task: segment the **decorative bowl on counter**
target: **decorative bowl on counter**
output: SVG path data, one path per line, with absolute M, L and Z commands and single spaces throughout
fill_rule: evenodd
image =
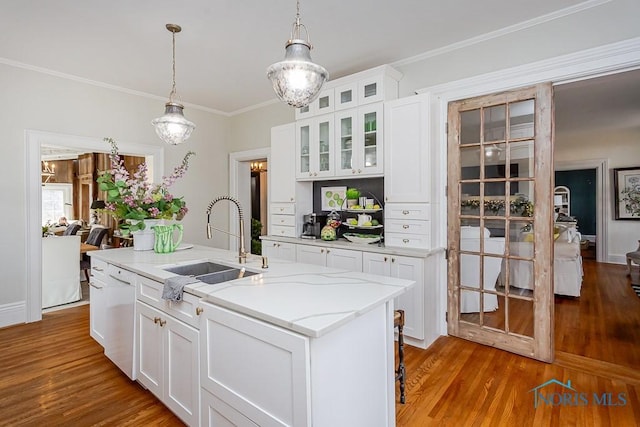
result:
M 366 234 L 356 233 L 344 233 L 343 236 L 345 238 L 349 241 L 354 243 L 363 244 L 375 243 L 381 240 L 381 235 Z

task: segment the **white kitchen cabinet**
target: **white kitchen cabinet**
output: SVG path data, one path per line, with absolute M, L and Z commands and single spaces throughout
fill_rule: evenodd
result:
M 106 288 L 105 278 L 107 263 L 97 259 L 92 259 L 92 267 L 90 271 L 90 280 L 89 284 L 90 298 L 90 336 L 100 344 L 104 349 L 105 345 L 106 317 Z
M 334 175 L 333 118 L 333 114 L 328 114 L 310 119 L 297 121 L 296 124 L 296 178 L 302 180 L 312 180 L 330 177 Z
M 296 206 L 303 212 L 312 211 L 312 182 L 296 182 L 296 128 L 294 123 L 289 124 L 275 127 L 271 131 L 271 152 L 268 178 L 269 182 L 269 211 L 268 234 L 289 237 L 295 237 L 300 235 L 302 226 L 296 216 Z
M 269 179 L 270 203 L 292 203 L 296 201 L 295 184 L 295 127 L 293 123 L 271 128 L 271 150 L 270 161 L 268 167 L 269 171 L 268 175 Z
M 385 245 L 389 247 L 398 247 L 414 249 L 431 249 L 431 204 L 425 203 L 387 203 L 385 206 Z
M 319 337 L 308 337 L 208 303 L 203 302 L 203 319 L 201 338 L 202 425 L 277 426 L 395 426 L 393 324 L 393 313 L 389 303 L 378 306 L 334 330 Z
M 262 255 L 267 257 L 270 259 L 280 259 L 289 261 L 294 262 L 296 261 L 296 245 L 291 243 L 279 242 L 266 239 L 262 239 Z
M 335 170 L 335 176 L 354 177 L 379 176 L 383 174 L 383 103 L 376 103 L 353 109 L 335 112 L 335 157 L 336 161 Z
M 321 247 L 317 246 L 298 244 L 296 247 L 296 261 L 300 263 L 305 263 L 335 268 L 361 272 L 363 263 L 361 251 Z
M 425 338 L 425 293 L 424 286 L 425 262 L 423 258 L 418 258 L 365 252 L 363 255 L 363 272 L 384 276 L 412 280 L 416 281 L 416 284 L 405 293 L 395 299 L 395 308 L 405 310 L 405 321 L 404 334 L 409 337 L 421 340 Z
M 316 115 L 320 115 L 333 112 L 334 110 L 334 89 L 330 88 L 322 90 L 315 100 L 307 106 L 296 109 L 296 120 L 308 118 Z
M 429 94 L 425 94 L 398 99 L 384 104 L 384 153 L 385 203 L 426 203 L 430 201 L 431 172 L 432 174 L 428 128 L 429 118 Z
M 136 317 L 138 369 L 137 380 L 155 395 L 171 410 L 188 425 L 198 425 L 200 415 L 199 400 L 200 385 L 199 364 L 199 334 L 198 330 L 141 301 L 136 301 Z

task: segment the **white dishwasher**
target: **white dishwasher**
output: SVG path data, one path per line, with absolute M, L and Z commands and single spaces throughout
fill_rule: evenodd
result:
M 110 264 L 107 268 L 105 292 L 106 307 L 105 314 L 105 355 L 119 367 L 130 379 L 135 380 L 134 358 L 135 320 L 135 304 L 136 274 Z

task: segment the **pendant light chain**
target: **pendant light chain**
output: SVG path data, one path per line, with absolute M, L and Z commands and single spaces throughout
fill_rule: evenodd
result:
M 176 31 L 172 29 L 173 30 L 169 30 L 172 32 L 172 88 L 169 97 L 169 101 L 173 103 L 174 97 L 176 94 L 176 63 L 175 59 L 176 55 L 175 42 L 175 35 Z

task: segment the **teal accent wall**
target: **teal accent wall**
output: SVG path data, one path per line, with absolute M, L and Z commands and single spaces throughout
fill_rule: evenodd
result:
M 586 169 L 582 170 L 555 171 L 555 186 L 567 186 L 570 191 L 570 215 L 578 220 L 578 230 L 585 235 L 596 235 L 596 169 Z

